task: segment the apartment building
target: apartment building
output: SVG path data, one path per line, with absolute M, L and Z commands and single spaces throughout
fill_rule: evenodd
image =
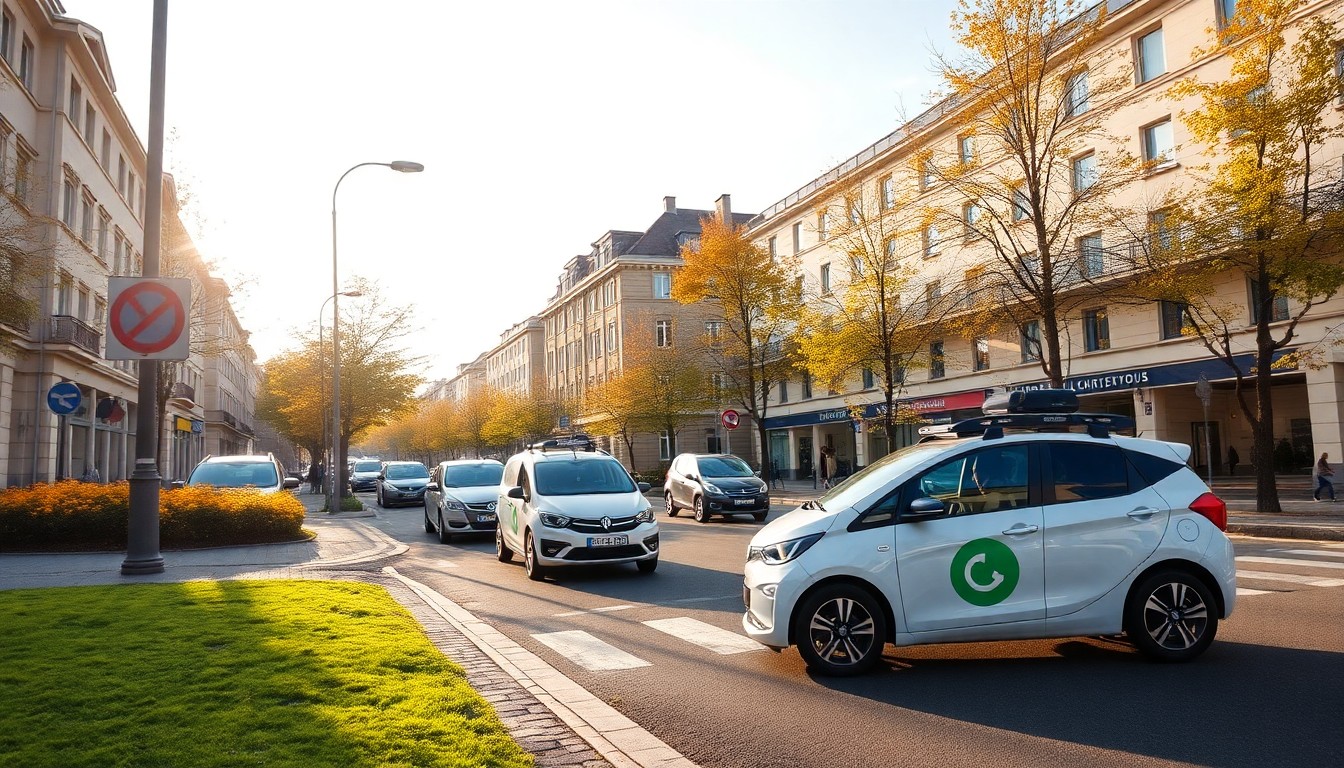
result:
M 3 0 L 0 4 L 0 174 L 5 192 L 0 198 L 0 269 L 10 278 L 14 297 L 33 298 L 31 314 L 5 316 L 0 338 L 0 485 L 9 486 L 81 476 L 93 468 L 104 481 L 126 479 L 133 468 L 139 373 L 137 362 L 103 360 L 109 277 L 142 275 L 146 183 L 164 183 L 165 243 L 179 242 L 178 265 L 197 287 L 209 282 L 190 238 L 179 237 L 173 180 L 145 180 L 146 153 L 116 97 L 116 85 L 100 31 L 66 15 L 58 0 Z M 167 408 L 159 441 L 164 477 L 182 477 L 208 448 L 204 441 L 206 413 L 215 407 L 209 397 L 197 398 L 211 368 L 208 359 L 198 354 L 171 367 Z M 47 391 L 62 381 L 75 383 L 82 392 L 82 406 L 70 415 L 57 417 L 47 405 Z M 193 307 L 192 340 L 202 333 Z
M 918 231 L 895 238 L 887 246 L 917 272 L 905 301 L 935 303 L 948 291 L 966 291 L 991 256 L 989 243 L 973 234 L 982 201 L 966 199 L 927 168 L 928 157 L 973 163 L 976 137 L 960 132 L 954 105 L 943 102 L 764 211 L 750 225 L 751 234 L 763 248 L 798 256 L 808 285 L 824 291 L 846 279 L 852 263 L 834 233 L 837 190 L 859 189 L 880 207 L 908 193 L 919 210 L 941 211 Z M 1066 385 L 1078 392 L 1085 409 L 1133 415 L 1142 435 L 1192 444 L 1195 466 L 1220 474 L 1229 445 L 1248 458 L 1253 435 L 1234 399 L 1231 370 L 1182 330 L 1182 306 L 1125 301 L 1101 291 L 1093 293 L 1063 318 L 1061 352 Z M 1167 91 L 1179 78 L 1224 78 L 1231 64 L 1221 55 L 1199 52 L 1212 46 L 1211 32 L 1235 11 L 1235 2 L 1208 0 L 1112 2 L 1102 38 L 1096 43 L 1095 60 L 1111 62 L 1114 72 L 1084 71 L 1081 77 L 1132 76 L 1105 117 L 1104 131 L 1122 139 L 1121 148 L 1149 162 L 1150 170 L 1116 190 L 1114 204 L 1142 210 L 1144 203 L 1201 183 L 1195 167 L 1205 161 L 1180 118 L 1196 102 L 1172 100 Z M 986 394 L 997 389 L 1039 387 L 1047 381 L 1038 360 L 1039 325 L 1026 324 L 967 339 L 950 330 L 932 340 L 905 376 L 902 405 L 937 423 L 977 414 Z M 888 450 L 882 430 L 875 425 L 883 396 L 867 371 L 837 392 L 818 386 L 804 374 L 776 384 L 767 423 L 773 456 L 794 475 L 810 476 L 822 445 L 835 448 L 842 468 L 863 466 Z M 1344 398 L 1344 354 L 1333 340 L 1344 317 L 1344 299 L 1337 297 L 1313 308 L 1298 328 L 1293 348 L 1319 347 L 1325 356 L 1322 364 L 1273 372 L 1274 431 L 1304 455 L 1341 454 L 1341 402 Z M 1073 232 L 1074 267 L 1094 287 L 1123 269 L 1126 254 L 1144 246 L 1131 229 L 1099 227 Z M 1256 287 L 1244 274 L 1228 273 L 1221 282 L 1222 299 L 1243 306 L 1247 330 L 1234 336 L 1240 369 L 1250 370 Z M 1092 183 L 1102 147 L 1079 146 L 1060 192 L 1067 196 L 1069 184 Z M 1088 110 L 1086 78 L 1065 93 L 1069 109 Z M 1344 143 L 1336 141 L 1322 151 L 1337 181 Z M 1339 2 L 1309 3 L 1303 13 L 1339 13 Z M 1300 307 L 1289 298 L 1274 307 L 1275 320 L 1286 319 Z M 913 427 L 906 427 L 902 443 L 914 440 Z M 1207 411 L 1198 392 L 1209 386 Z M 1002 168 L 984 168 L 985 179 Z M 1019 220 L 1017 210 L 1000 212 Z
M 680 248 L 698 239 L 701 219 L 717 215 L 743 225 L 753 217 L 731 212 L 729 195 L 722 195 L 715 210 L 678 209 L 675 197 L 664 197 L 664 210 L 644 232 L 608 231 L 593 243 L 590 252 L 570 258 L 559 277 L 556 292 L 538 316 L 544 327 L 546 386 L 563 404 L 569 426 L 580 429 L 592 419 L 582 408 L 584 392 L 622 370 L 629 344 L 650 344 L 656 347 L 693 346 L 701 341 L 714 312 L 710 306 L 684 306 L 672 299 L 672 283 L 681 264 Z M 639 470 L 650 469 L 671 458 L 673 451 L 720 451 L 727 438 L 714 413 L 706 416 L 674 437 L 666 434 L 636 436 L 633 458 L 619 438 L 603 438 L 603 447 Z M 743 437 L 732 449 L 752 461 L 757 456 L 752 443 Z M 751 427 L 745 423 L 739 433 L 747 433 Z
M 533 385 L 539 383 L 544 375 L 544 330 L 540 318 L 533 316 L 515 325 L 501 334 L 501 343 L 485 354 L 485 384 L 492 389 L 525 397 L 533 394 Z

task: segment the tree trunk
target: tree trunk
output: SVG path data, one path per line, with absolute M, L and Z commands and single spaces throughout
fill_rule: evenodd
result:
M 1042 301 L 1042 316 L 1043 332 L 1041 338 L 1041 346 L 1048 346 L 1048 350 L 1042 349 L 1042 356 L 1046 361 L 1047 368 L 1045 371 L 1053 388 L 1063 388 L 1064 382 L 1058 317 L 1052 301 Z
M 1262 327 L 1257 352 L 1255 373 L 1257 412 L 1252 422 L 1254 442 L 1258 459 L 1256 469 L 1256 511 L 1262 513 L 1282 513 L 1275 475 L 1274 453 L 1273 412 L 1271 384 L 1273 345 L 1269 338 L 1267 323 L 1261 323 Z
M 769 486 L 773 479 L 774 474 L 767 431 L 764 426 L 763 421 L 758 419 L 755 423 L 757 428 L 757 432 L 761 447 L 761 473 L 763 478 Z

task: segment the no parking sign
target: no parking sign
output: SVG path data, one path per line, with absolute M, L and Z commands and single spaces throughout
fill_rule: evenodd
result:
M 189 356 L 189 334 L 187 327 L 191 295 L 191 280 L 179 278 L 150 278 L 110 277 L 109 282 L 110 302 L 107 321 L 108 329 L 105 358 L 109 360 L 186 360 Z

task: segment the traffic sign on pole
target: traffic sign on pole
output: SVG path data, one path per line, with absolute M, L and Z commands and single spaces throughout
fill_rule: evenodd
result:
M 738 428 L 740 421 L 740 417 L 737 411 L 730 409 L 725 409 L 721 415 L 721 421 L 726 428 L 731 430 Z
M 190 307 L 191 289 L 190 280 L 178 278 L 145 278 L 113 277 L 108 279 L 110 300 L 107 322 L 108 333 L 105 358 L 111 360 L 186 360 L 189 356 L 189 334 L 186 327 Z
M 78 409 L 82 401 L 82 393 L 78 386 L 72 382 L 64 381 L 53 385 L 48 392 L 47 400 L 50 410 L 57 415 L 66 415 L 72 413 Z

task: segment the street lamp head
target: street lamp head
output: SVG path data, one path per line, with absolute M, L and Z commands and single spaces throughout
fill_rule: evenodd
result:
M 359 290 L 355 290 L 350 290 L 338 292 L 340 296 L 349 297 L 362 297 L 364 294 Z
M 390 162 L 389 167 L 397 171 L 405 173 L 415 173 L 422 172 L 424 168 L 423 164 L 411 161 L 399 161 Z

